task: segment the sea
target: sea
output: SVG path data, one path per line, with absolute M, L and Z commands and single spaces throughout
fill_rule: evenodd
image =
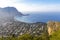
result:
M 37 13 L 25 13 L 30 15 L 18 16 L 17 16 L 14 18 L 18 21 L 30 23 L 40 22 L 44 22 L 53 21 L 60 21 L 60 12 L 50 12 L 44 13 L 38 12 L 40 13 L 36 12 Z

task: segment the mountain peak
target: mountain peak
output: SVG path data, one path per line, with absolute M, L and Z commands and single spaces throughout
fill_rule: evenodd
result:
M 9 12 L 13 11 L 11 12 L 17 11 L 15 12 L 19 11 L 14 7 L 4 7 L 6 8 L 1 8 L 6 11 L 11 11 Z
M 0 8 L 0 14 L 2 12 L 3 13 L 4 11 L 4 14 L 8 13 L 9 14 L 13 14 L 17 15 L 21 14 L 22 16 L 21 12 L 20 12 L 14 7 L 7 7 L 3 8 Z

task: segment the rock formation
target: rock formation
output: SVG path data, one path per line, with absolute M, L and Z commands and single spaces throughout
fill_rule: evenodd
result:
M 49 21 L 48 23 L 47 21 L 47 26 L 49 35 L 50 35 L 58 30 L 60 30 L 60 22 Z

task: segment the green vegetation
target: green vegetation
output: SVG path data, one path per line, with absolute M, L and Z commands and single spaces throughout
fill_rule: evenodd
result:
M 60 40 L 60 30 L 59 30 L 55 32 L 51 35 L 50 36 L 50 40 Z
M 13 36 L 7 37 L 2 37 L 4 36 L 0 37 L 0 40 L 60 40 L 60 30 L 55 32 L 51 35 L 50 34 L 50 38 L 49 35 L 48 37 L 46 33 L 42 33 L 41 35 L 36 35 L 24 34 L 17 37 L 12 35 Z
M 44 34 L 43 34 L 39 36 L 35 36 L 28 34 L 23 34 L 23 35 L 16 37 L 13 36 L 9 37 L 4 37 L 0 38 L 0 40 L 48 40 L 47 36 Z

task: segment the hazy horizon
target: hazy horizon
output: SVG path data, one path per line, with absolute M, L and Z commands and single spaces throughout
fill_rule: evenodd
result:
M 60 1 L 58 0 L 0 0 L 0 7 L 3 7 L 1 8 L 6 7 L 13 7 L 17 8 L 18 11 L 23 12 L 60 12 Z

